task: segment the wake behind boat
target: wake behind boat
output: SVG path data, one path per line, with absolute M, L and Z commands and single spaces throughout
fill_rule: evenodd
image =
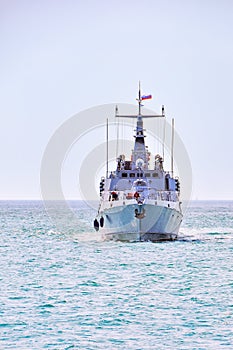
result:
M 161 115 L 142 115 L 141 110 L 143 100 L 150 99 L 152 95 L 142 96 L 139 85 L 138 107 L 138 115 L 119 115 L 116 108 L 116 118 L 135 118 L 137 122 L 134 147 L 130 160 L 126 160 L 123 154 L 118 156 L 116 170 L 109 173 L 107 164 L 107 172 L 106 177 L 101 177 L 100 188 L 100 202 L 98 212 L 94 222 L 94 228 L 102 233 L 103 238 L 109 240 L 132 241 L 150 241 L 154 242 L 168 240 L 174 240 L 178 237 L 178 233 L 183 217 L 181 208 L 179 179 L 173 176 L 173 161 L 171 172 L 165 171 L 163 167 L 164 160 L 158 153 L 155 157 L 153 170 L 149 168 L 150 153 L 145 144 L 145 137 L 143 125 L 143 119 L 150 118 L 164 118 L 165 116 L 163 105 Z M 173 131 L 172 135 L 174 135 L 174 121 L 173 124 Z

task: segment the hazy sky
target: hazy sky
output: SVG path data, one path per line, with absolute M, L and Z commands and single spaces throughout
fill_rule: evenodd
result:
M 193 171 L 193 199 L 233 199 L 233 168 L 231 152 L 233 148 L 233 109 L 232 105 L 233 77 L 233 0 L 203 0 L 184 1 L 172 0 L 116 1 L 24 0 L 0 0 L 0 42 L 1 46 L 0 63 L 0 111 L 1 121 L 0 144 L 1 167 L 0 182 L 0 199 L 40 198 L 40 166 L 43 153 L 50 138 L 58 127 L 69 118 L 80 111 L 96 105 L 119 102 L 126 103 L 135 103 L 138 80 L 141 80 L 144 92 L 153 94 L 153 100 L 148 107 L 157 111 L 161 104 L 165 104 L 168 118 L 175 117 L 177 131 L 183 140 L 191 159 Z

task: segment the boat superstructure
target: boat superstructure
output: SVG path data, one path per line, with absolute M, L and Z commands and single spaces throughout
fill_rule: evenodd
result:
M 119 115 L 116 109 L 116 118 L 136 118 L 136 124 L 134 148 L 130 160 L 126 160 L 125 156 L 122 153 L 117 159 L 116 171 L 107 172 L 106 177 L 102 177 L 100 183 L 100 201 L 97 215 L 94 221 L 94 228 L 102 233 L 104 239 L 126 241 L 150 241 L 173 240 L 177 238 L 179 229 L 182 219 L 182 214 L 181 205 L 179 197 L 180 193 L 180 188 L 179 179 L 173 176 L 173 168 L 171 172 L 165 171 L 163 167 L 163 159 L 161 155 L 157 154 L 154 159 L 153 169 L 149 168 L 150 153 L 145 143 L 145 135 L 143 125 L 143 120 L 149 118 L 165 118 L 164 106 L 160 115 L 142 115 L 141 110 L 143 100 L 152 96 L 141 96 L 140 86 L 139 85 L 138 105 L 139 107 L 137 115 Z

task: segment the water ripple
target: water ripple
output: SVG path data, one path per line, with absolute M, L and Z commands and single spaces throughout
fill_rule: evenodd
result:
M 0 299 L 0 316 L 1 348 L 10 349 L 120 349 L 231 349 L 233 336 L 233 310 L 232 295 L 233 289 L 232 242 L 232 205 L 228 203 L 202 205 L 198 204 L 190 209 L 182 228 L 183 236 L 178 241 L 164 244 L 142 243 L 137 244 L 102 242 L 91 229 L 86 237 L 82 220 L 79 232 L 58 233 L 46 216 L 40 202 L 1 202 L 0 269 L 1 292 Z M 77 213 L 83 219 L 85 213 L 91 226 L 93 210 L 81 209 Z

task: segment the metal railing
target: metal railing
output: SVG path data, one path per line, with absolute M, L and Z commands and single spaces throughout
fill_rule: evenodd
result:
M 160 201 L 170 201 L 175 202 L 179 200 L 178 195 L 179 194 L 175 191 L 153 190 L 150 189 L 145 191 L 139 192 L 134 192 L 129 190 L 123 191 L 110 191 L 105 193 L 104 196 L 104 200 L 110 201 L 114 201 L 123 200 L 123 201 L 128 200 L 136 200 L 139 198 L 144 199 L 142 200 L 148 199 Z

